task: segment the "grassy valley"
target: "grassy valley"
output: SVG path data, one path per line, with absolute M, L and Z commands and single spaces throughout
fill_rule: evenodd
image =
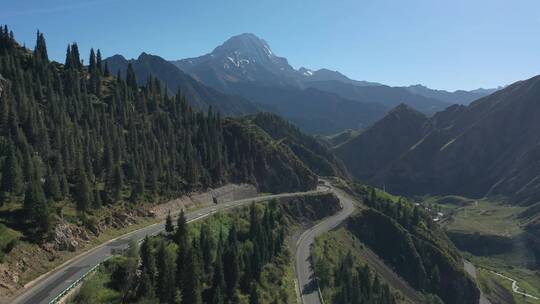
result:
M 529 210 L 527 207 L 512 205 L 500 199 L 470 199 L 463 197 L 445 196 L 443 197 L 432 197 L 423 199 L 423 205 L 436 209 L 444 214 L 441 220 L 441 225 L 452 240 L 465 254 L 466 258 L 476 265 L 479 285 L 486 296 L 493 303 L 536 303 L 534 299 L 528 298 L 512 292 L 512 282 L 494 273 L 496 272 L 515 280 L 521 291 L 540 297 L 540 272 L 538 271 L 534 245 L 529 238 L 530 234 L 527 230 L 531 219 L 522 215 Z

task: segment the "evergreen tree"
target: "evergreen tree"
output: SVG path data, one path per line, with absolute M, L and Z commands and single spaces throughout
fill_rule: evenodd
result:
M 126 82 L 129 87 L 134 90 L 137 90 L 138 87 L 136 78 L 135 73 L 133 69 L 133 67 L 131 63 L 129 63 L 127 68 L 126 75 Z
M 212 269 L 212 252 L 213 246 L 211 238 L 211 234 L 210 227 L 204 223 L 201 227 L 200 232 L 199 242 L 200 246 L 200 255 L 202 259 L 203 270 L 203 274 L 207 274 L 211 273 Z
M 71 49 L 71 45 L 69 44 L 67 48 L 66 53 L 64 67 L 66 69 L 71 69 L 72 67 L 72 62 Z
M 169 209 L 166 219 L 165 226 L 165 230 L 167 233 L 171 233 L 174 232 L 174 226 L 172 222 L 172 219 L 171 214 Z
M 221 304 L 225 303 L 225 288 L 226 290 L 225 282 L 223 266 L 222 254 L 221 253 L 222 243 L 220 242 L 217 252 L 214 264 L 213 271 L 212 285 L 210 291 L 211 303 L 216 304 Z
M 196 256 L 193 250 L 188 249 L 187 251 L 184 269 L 185 269 L 184 281 L 182 288 L 182 294 L 183 296 L 182 301 L 185 303 L 200 304 L 202 303 L 200 282 L 199 273 L 197 265 Z
M 158 268 L 158 273 L 156 289 L 159 298 L 161 303 L 173 303 L 176 296 L 176 292 L 174 274 L 174 261 L 172 257 L 167 249 L 165 242 L 162 240 L 159 245 L 157 254 Z
M 140 269 L 142 277 L 145 281 L 142 285 L 139 286 L 143 289 L 138 290 L 139 296 L 144 297 L 152 297 L 155 285 L 156 271 L 157 273 L 155 259 L 152 250 L 150 242 L 148 237 L 145 237 L 140 247 Z
M 103 69 L 102 56 L 99 48 L 97 51 L 96 58 L 96 62 L 97 68 L 100 74 L 103 74 Z
M 44 36 L 42 32 L 41 34 L 38 29 L 37 33 L 36 44 L 34 51 L 34 58 L 35 58 L 41 63 L 48 63 L 48 56 L 47 49 Z
M 80 55 L 77 43 L 73 43 L 71 46 L 71 53 L 70 51 L 71 57 L 71 61 L 70 63 L 72 68 L 74 68 L 80 70 L 82 69 L 82 63 L 80 57 Z
M 96 61 L 96 56 L 93 48 L 91 48 L 89 58 L 89 67 L 88 65 L 89 73 L 91 74 L 95 72 L 96 72 L 97 68 Z
M 38 182 L 34 181 L 27 186 L 27 190 L 25 194 L 24 209 L 36 235 L 38 238 L 48 233 L 51 228 L 52 222 L 49 209 L 42 189 Z
M 57 201 L 61 200 L 62 196 L 60 185 L 57 175 L 54 173 L 49 169 L 47 175 L 45 179 L 45 183 L 44 188 L 47 198 Z
M 113 200 L 116 201 L 120 200 L 122 192 L 123 184 L 124 184 L 123 177 L 123 173 L 121 167 L 118 165 L 114 167 L 114 169 L 111 184 L 111 192 Z
M 177 225 L 174 238 L 177 245 L 187 247 L 188 241 L 187 220 L 185 214 L 184 209 L 182 209 L 179 216 L 178 217 L 177 221 Z
M 23 181 L 22 170 L 16 155 L 15 153 L 15 149 L 11 141 L 8 147 L 7 157 L 4 163 L 2 170 L 1 191 L 14 194 L 15 195 L 20 195 L 23 189 Z
M 239 253 L 236 225 L 232 225 L 232 226 L 229 232 L 227 246 L 223 256 L 223 260 L 224 276 L 226 288 L 226 292 L 227 298 L 230 302 L 234 298 L 235 292 L 237 288 L 240 277 Z
M 90 185 L 88 181 L 87 177 L 83 169 L 79 169 L 77 173 L 77 184 L 75 190 L 74 196 L 76 200 L 77 206 L 77 210 L 81 212 L 86 212 L 91 205 L 91 192 Z

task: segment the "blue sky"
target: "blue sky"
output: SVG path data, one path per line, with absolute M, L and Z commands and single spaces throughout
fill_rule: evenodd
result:
M 27 0 L 23 1 L 1 0 L 0 23 L 6 23 L 15 33 L 18 40 L 33 48 L 37 28 L 45 33 L 51 58 L 63 61 L 67 44 L 76 40 L 85 56 L 91 46 L 101 49 L 105 57 L 119 53 L 129 58 L 136 57 L 143 51 L 171 59 L 197 56 L 208 52 L 231 36 L 240 33 L 251 32 L 266 40 L 276 54 L 287 58 L 295 68 L 302 66 L 314 69 L 323 67 L 340 71 L 354 79 L 380 82 L 391 85 L 405 85 L 421 83 L 437 89 L 470 89 L 503 85 L 540 74 L 540 0 L 511 1 L 495 0 L 459 0 L 455 1 L 431 0 L 390 1 L 382 0 L 273 0 L 195 0 L 191 1 L 173 0 Z

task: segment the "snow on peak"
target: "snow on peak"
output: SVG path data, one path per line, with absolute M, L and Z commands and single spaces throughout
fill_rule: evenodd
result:
M 274 56 L 273 55 L 273 54 L 271 50 L 267 44 L 264 44 L 264 50 L 268 57 Z

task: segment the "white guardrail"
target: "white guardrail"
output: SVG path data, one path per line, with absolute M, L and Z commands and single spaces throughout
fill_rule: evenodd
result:
M 49 304 L 56 304 L 70 292 L 80 284 L 84 279 L 98 268 L 102 263 L 110 258 L 109 256 L 108 258 L 94 266 L 90 269 L 78 279 L 75 281 L 49 302 Z

